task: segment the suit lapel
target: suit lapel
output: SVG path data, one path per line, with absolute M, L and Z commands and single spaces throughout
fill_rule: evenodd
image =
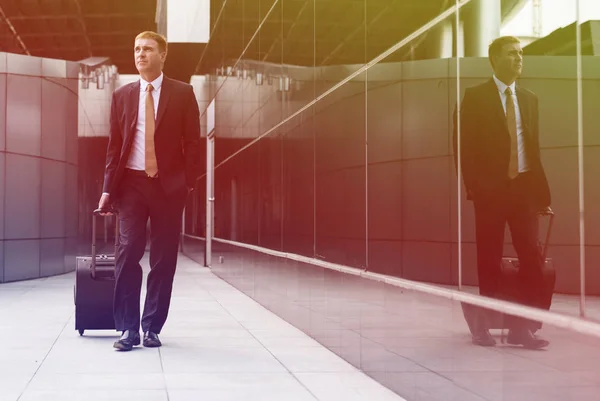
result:
M 171 92 L 171 88 L 170 81 L 166 76 L 163 76 L 163 80 L 159 99 L 159 103 L 157 112 L 157 116 L 155 126 L 155 133 L 158 129 L 166 110 L 170 96 Z
M 488 81 L 488 88 L 489 96 L 490 108 L 493 112 L 495 118 L 499 120 L 501 126 L 505 128 L 508 133 L 508 127 L 506 119 L 506 115 L 503 107 L 502 102 L 498 88 L 493 78 Z
M 137 123 L 139 106 L 140 84 L 139 80 L 132 85 L 131 86 L 128 95 L 127 103 L 128 111 L 132 116 L 130 126 L 128 127 L 127 134 L 132 137 L 135 132 Z

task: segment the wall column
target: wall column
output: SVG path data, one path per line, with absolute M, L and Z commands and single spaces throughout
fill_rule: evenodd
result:
M 448 19 L 440 23 L 428 33 L 428 36 L 425 41 L 426 45 L 427 57 L 429 59 L 436 59 L 449 58 L 453 57 L 453 42 L 454 38 L 453 27 L 453 20 Z
M 465 57 L 487 57 L 489 44 L 500 35 L 501 19 L 501 0 L 474 0 L 462 9 L 465 10 L 463 15 L 464 27 L 464 47 Z

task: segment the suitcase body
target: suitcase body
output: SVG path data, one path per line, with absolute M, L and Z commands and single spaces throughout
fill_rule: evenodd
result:
M 518 258 L 506 257 L 502 261 L 502 265 L 500 285 L 500 293 L 498 297 L 501 299 L 513 302 L 518 302 L 519 286 L 519 262 Z M 546 258 L 543 267 L 542 290 L 541 294 L 540 307 L 549 309 L 551 304 L 555 286 L 556 278 L 556 272 L 551 258 Z
M 93 218 L 92 254 L 88 256 L 79 256 L 76 260 L 76 270 L 74 290 L 75 316 L 75 328 L 82 336 L 85 330 L 106 330 L 115 329 L 115 324 L 113 316 L 113 300 L 115 284 L 115 255 L 96 254 L 96 217 L 100 212 L 95 210 Z M 115 252 L 118 242 L 118 216 L 115 225 Z
M 504 257 L 502 261 L 501 274 L 499 286 L 500 293 L 497 296 L 498 299 L 518 303 L 520 287 L 519 280 L 519 262 L 518 258 L 512 257 Z M 541 298 L 540 301 L 540 308 L 549 309 L 551 305 L 556 281 L 556 272 L 551 258 L 546 258 L 548 243 L 550 236 L 554 215 L 549 213 L 550 220 L 545 241 L 541 251 L 544 260 Z M 485 318 L 487 328 L 492 329 L 500 329 L 509 328 L 507 324 L 509 320 L 504 314 L 496 311 L 484 309 L 471 304 L 461 303 L 463 314 L 472 334 L 475 328 L 474 323 L 477 318 Z M 534 329 L 539 330 L 542 325 L 539 321 Z
M 115 325 L 113 315 L 113 298 L 115 283 L 114 272 L 115 274 L 114 256 L 108 256 L 100 255 L 96 257 L 96 274 L 94 278 L 91 273 L 92 269 L 92 256 L 77 257 L 75 285 L 74 291 L 75 301 L 75 328 L 82 335 L 85 330 L 95 330 L 114 329 Z

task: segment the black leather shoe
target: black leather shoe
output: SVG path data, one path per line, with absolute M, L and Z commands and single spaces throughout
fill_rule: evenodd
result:
M 496 342 L 489 332 L 488 318 L 486 314 L 483 310 L 480 310 L 473 322 L 472 339 L 472 343 L 479 346 L 491 347 L 496 345 Z
M 479 346 L 491 347 L 496 345 L 496 342 L 487 329 L 483 329 L 485 330 L 479 330 L 473 333 L 472 336 L 472 343 Z
M 129 351 L 135 346 L 140 344 L 140 337 L 139 332 L 131 330 L 122 331 L 124 332 L 121 337 L 118 341 L 113 344 L 114 348 L 123 351 Z
M 509 331 L 507 339 L 507 343 L 513 345 L 521 345 L 525 348 L 530 349 L 539 349 L 547 347 L 549 345 L 549 341 L 540 338 L 534 335 L 530 330 L 524 329 L 513 329 Z
M 144 347 L 160 347 L 162 344 L 160 340 L 159 339 L 158 334 L 149 331 L 144 334 L 144 338 L 143 343 Z

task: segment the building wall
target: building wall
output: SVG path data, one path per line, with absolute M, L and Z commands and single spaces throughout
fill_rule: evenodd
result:
M 0 53 L 0 190 L 0 281 L 5 282 L 46 276 L 65 272 L 74 269 L 78 227 L 78 155 L 77 129 L 78 119 L 78 64 L 69 62 L 4 53 Z

